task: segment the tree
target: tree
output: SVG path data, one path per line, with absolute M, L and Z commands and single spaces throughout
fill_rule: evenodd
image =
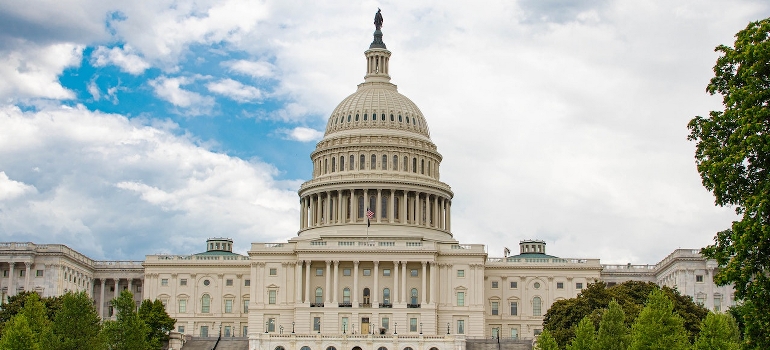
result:
M 104 333 L 108 348 L 112 350 L 147 350 L 152 349 L 148 341 L 149 328 L 138 316 L 136 312 L 136 307 L 131 291 L 125 290 L 121 292 L 118 298 L 112 300 L 111 304 L 117 312 L 116 321 L 106 321 L 104 324 Z
M 37 293 L 30 293 L 26 295 L 26 300 L 23 307 L 16 316 L 22 315 L 25 319 L 29 327 L 33 334 L 33 341 L 41 349 L 49 349 L 51 342 L 51 323 L 48 317 L 47 309 Z
M 559 350 L 559 347 L 556 341 L 548 330 L 543 330 L 543 332 L 539 335 L 537 339 L 537 343 L 534 350 Z
M 46 315 L 48 319 L 52 319 L 55 312 L 57 311 L 61 304 L 61 297 L 49 297 L 41 299 L 36 292 L 23 291 L 12 296 L 9 296 L 6 303 L 4 303 L 0 309 L 0 338 L 3 333 L 3 328 L 6 323 L 23 309 L 30 295 L 34 295 L 38 296 L 37 300 L 41 301 L 45 307 L 46 311 Z
M 594 345 L 596 335 L 595 334 L 596 332 L 592 320 L 587 316 L 582 319 L 578 325 L 575 330 L 575 337 L 571 343 L 565 348 L 568 350 L 592 350 Z
M 734 207 L 741 220 L 732 222 L 731 228 L 716 233 L 715 243 L 701 250 L 704 256 L 716 260 L 721 268 L 715 276 L 715 282 L 721 285 L 733 283 L 736 299 L 747 301 L 754 310 L 746 310 L 746 330 L 760 330 L 745 333 L 746 345 L 752 348 L 770 349 L 770 333 L 762 331 L 770 328 L 770 244 L 770 177 L 770 17 L 750 24 L 738 33 L 733 47 L 721 45 L 714 50 L 721 54 L 713 68 L 715 75 L 707 86 L 707 93 L 723 95 L 724 111 L 710 111 L 708 117 L 695 116 L 688 124 L 690 132 L 688 139 L 696 142 L 695 159 L 702 183 L 714 196 L 716 205 Z
M 637 318 L 632 327 L 631 334 L 630 350 L 689 350 L 690 346 L 682 317 L 675 313 L 673 309 L 673 303 L 666 295 L 663 291 L 655 290 L 649 296 L 647 304 Z
M 618 301 L 612 300 L 604 311 L 600 322 L 597 336 L 593 348 L 595 350 L 624 350 L 628 347 L 629 339 L 629 330 L 625 322 L 626 316 Z
M 146 298 L 141 304 L 138 311 L 138 316 L 149 328 L 148 341 L 153 348 L 160 348 L 163 342 L 168 341 L 168 333 L 175 328 L 174 327 L 176 320 L 170 317 L 166 311 L 163 303 L 159 300 L 152 301 Z
M 101 325 L 100 318 L 92 301 L 85 292 L 80 292 L 76 293 L 68 292 L 62 296 L 62 305 L 60 309 L 55 315 L 51 326 L 54 339 L 52 344 L 52 348 L 58 350 L 98 350 L 104 348 L 103 338 L 100 334 L 101 330 Z
M 697 339 L 693 345 L 693 350 L 738 350 L 740 347 L 740 342 L 738 328 L 733 317 L 728 314 L 723 314 L 709 313 L 702 323 L 701 330 Z
M 0 340 L 0 349 L 7 350 L 39 350 L 40 348 L 36 340 L 35 339 L 36 337 L 29 325 L 26 317 L 22 314 L 18 314 L 7 322 L 3 336 Z

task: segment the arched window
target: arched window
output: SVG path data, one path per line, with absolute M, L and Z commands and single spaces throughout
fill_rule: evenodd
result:
M 340 156 L 339 167 L 340 171 L 344 171 L 345 167 L 344 163 L 345 159 L 344 156 Z
M 366 121 L 367 121 L 368 117 L 368 114 L 364 114 L 364 116 L 363 120 Z
M 404 156 L 403 167 L 403 171 L 408 171 L 408 157 L 406 156 Z
M 354 163 L 355 157 L 354 155 L 350 155 L 349 170 L 354 170 Z
M 344 288 L 343 293 L 343 303 L 349 304 L 350 302 L 350 289 L 348 288 Z
M 390 121 L 394 121 L 394 115 L 392 114 L 390 114 Z
M 364 197 L 362 196 L 358 196 L 358 218 L 363 218 L 364 212 Z
M 377 349 L 379 350 L 388 350 L 386 347 L 382 346 Z
M 324 174 L 328 173 L 328 159 L 324 159 L 324 165 L 323 172 Z
M 383 155 L 382 158 L 381 169 L 383 170 L 387 170 L 387 155 Z
M 274 350 L 284 350 L 286 349 L 282 346 L 276 346 Z
M 312 349 L 308 346 L 304 346 L 299 350 L 310 350 Z
M 416 173 L 417 171 L 417 160 L 418 159 L 414 158 L 413 157 L 412 168 L 413 173 Z
M 395 155 L 393 157 L 393 170 L 396 171 L 398 170 L 398 157 L 399 156 Z
M 367 305 L 370 304 L 370 289 L 368 288 L 364 288 L 363 293 L 363 303 Z
M 413 125 L 416 125 L 417 118 L 415 117 L 413 117 L 412 122 Z
M 390 304 L 390 289 L 388 288 L 384 288 L 383 291 L 383 303 L 386 304 Z
M 429 161 L 428 164 L 428 173 L 431 177 L 432 176 L 431 167 L 431 161 Z
M 402 350 L 412 350 L 414 349 L 410 347 L 406 347 Z
M 336 157 L 332 157 L 332 166 L 331 171 L 334 172 L 336 171 Z
M 432 347 L 428 350 L 439 350 L 439 349 L 435 347 Z
M 356 114 L 355 119 L 355 121 L 359 121 L 359 114 Z
M 333 346 L 329 346 L 325 349 L 328 350 L 335 350 L 337 349 Z
M 541 298 L 539 297 L 534 297 L 533 300 L 533 316 L 540 316 L 542 315 L 541 306 Z
M 399 122 L 402 122 L 402 117 L 400 114 L 398 117 Z
M 351 115 L 348 115 L 347 121 L 350 122 L 351 120 Z
M 361 154 L 363 155 L 360 155 L 360 161 L 359 168 L 360 170 L 364 170 L 365 164 L 365 155 Z
M 406 123 L 409 124 L 409 120 L 410 120 L 408 116 L 406 116 Z
M 400 200 L 398 196 L 395 196 L 394 199 L 394 211 L 393 216 L 394 214 L 394 219 L 397 220 L 399 219 L 400 207 Z
M 381 207 L 380 205 L 381 211 L 381 218 L 387 218 L 388 199 L 386 196 L 382 196 L 381 201 Z
M 369 199 L 369 208 L 372 212 L 376 214 L 377 213 L 376 198 L 375 196 L 370 196 Z
M 421 161 L 421 174 L 425 174 L 425 163 L 424 159 L 422 160 Z
M 372 170 L 376 169 L 376 155 L 374 154 L 371 155 L 371 160 L 370 169 Z
M 387 116 L 383 113 L 382 115 L 381 113 L 381 120 L 384 121 L 385 121 L 386 117 Z
M 323 303 L 323 290 L 321 287 L 317 287 L 315 293 L 315 302 L 316 304 L 320 304 Z
M 210 307 L 211 299 L 209 295 L 208 294 L 204 294 L 201 299 L 201 313 L 210 313 Z
M 411 304 L 415 305 L 417 304 L 418 296 L 418 291 L 416 288 L 412 288 L 411 291 Z

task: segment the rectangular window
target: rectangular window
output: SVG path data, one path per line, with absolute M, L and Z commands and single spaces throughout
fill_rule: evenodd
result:
M 225 300 L 225 313 L 232 313 L 233 304 L 233 300 L 229 299 L 227 300 Z
M 276 304 L 276 297 L 277 291 L 275 290 L 270 290 L 269 293 L 269 304 Z
M 465 294 L 464 292 L 457 292 L 457 306 L 464 306 Z
M 516 281 L 512 281 L 511 283 L 510 281 L 510 288 L 513 289 L 517 289 L 518 287 L 518 285 Z
M 418 277 L 418 270 L 416 269 L 411 269 L 410 272 L 411 277 Z
M 417 318 L 410 318 L 410 332 L 417 332 Z
M 245 281 L 244 279 L 244 286 L 250 286 L 250 279 L 246 279 Z
M 243 313 L 248 313 L 249 309 L 249 299 L 244 299 L 243 302 Z
M 696 275 L 696 282 L 702 283 L 704 281 L 703 276 L 704 275 Z
M 498 288 L 498 282 L 496 281 L 492 281 L 491 284 L 491 288 L 496 289 Z
M 181 279 L 180 280 L 180 285 L 182 286 L 186 286 L 187 284 L 187 279 L 183 279 L 185 278 Z
M 714 299 L 714 312 L 721 312 L 722 297 L 720 296 L 715 296 Z
M 243 326 L 242 332 L 242 336 L 244 337 L 248 335 L 248 326 Z
M 184 334 L 185 326 L 180 325 L 179 327 L 178 325 L 178 332 L 182 334 Z
M 499 313 L 499 302 L 495 302 L 497 301 L 491 303 L 491 314 L 494 315 L 498 315 Z
M 562 282 L 557 282 L 557 284 L 556 288 L 559 289 L 564 289 L 564 283 Z
M 224 329 L 224 336 L 226 337 L 230 337 L 232 336 L 231 331 L 231 326 L 225 326 Z
M 320 317 L 313 317 L 313 331 L 320 332 Z
M 541 334 L 542 332 L 542 330 L 540 329 L 534 329 L 534 335 L 537 336 Z
M 381 325 L 386 331 L 389 330 L 389 318 L 387 317 L 383 317 L 381 320 Z
M 391 272 L 390 269 L 383 269 L 383 276 L 391 276 Z
M 516 302 L 511 302 L 510 305 L 510 315 L 515 316 L 518 314 L 518 303 Z
M 343 276 L 351 276 L 351 270 L 350 268 L 347 268 L 343 269 Z
M 268 332 L 275 332 L 275 318 L 269 318 L 268 321 Z
M 363 269 L 362 274 L 363 272 L 363 276 L 370 276 L 371 274 L 371 269 Z
M 316 271 L 316 276 L 323 276 L 323 270 L 325 269 L 321 268 L 317 268 Z
M 457 277 L 465 277 L 465 275 L 464 270 L 457 270 Z
M 342 325 L 343 333 L 347 333 L 349 330 L 349 318 L 347 317 L 342 317 Z
M 272 276 L 276 276 L 277 274 L 277 268 L 270 268 L 269 271 L 269 275 Z
M 226 286 L 233 286 L 233 280 L 231 279 L 227 279 L 226 282 Z
M 203 337 L 208 337 L 208 326 L 201 326 L 200 330 L 200 336 Z
M 201 313 L 209 313 L 210 311 L 210 297 L 209 299 L 208 295 L 204 295 L 203 299 L 202 297 L 201 308 Z
M 514 339 L 518 339 L 518 329 L 514 328 L 512 328 L 511 331 L 511 338 Z
M 464 320 L 457 320 L 457 334 L 464 334 Z
M 579 282 L 577 283 L 576 284 L 576 289 L 582 289 L 583 287 L 583 283 Z
M 36 277 L 43 277 L 44 272 L 43 271 L 45 270 L 36 270 Z
M 181 313 L 186 313 L 186 299 L 182 299 L 178 300 L 178 312 Z
M 166 278 L 162 279 L 161 280 L 161 285 L 164 286 L 168 286 L 168 279 Z

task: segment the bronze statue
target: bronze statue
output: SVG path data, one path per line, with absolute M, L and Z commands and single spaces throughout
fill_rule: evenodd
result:
M 383 24 L 383 18 L 381 14 L 381 11 L 378 7 L 378 10 L 375 16 L 374 22 L 376 30 L 380 30 Z

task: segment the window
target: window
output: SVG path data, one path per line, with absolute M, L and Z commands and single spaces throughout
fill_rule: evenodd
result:
M 417 172 L 417 159 L 415 158 L 413 158 L 412 163 L 412 172 L 415 173 Z
M 359 168 L 359 170 L 364 170 L 365 164 L 365 155 L 360 155 Z
M 410 332 L 417 332 L 417 318 L 410 318 Z
M 363 269 L 362 272 L 363 276 L 371 276 L 371 269 Z
M 226 286 L 233 286 L 233 280 L 231 279 L 227 279 L 226 282 Z
M 388 288 L 384 288 L 383 291 L 383 303 L 386 304 L 390 304 L 390 289 Z
M 270 290 L 269 293 L 269 304 L 276 304 L 276 297 L 277 291 L 275 290 Z
M 322 304 L 323 302 L 323 289 L 320 287 L 319 286 L 316 290 L 315 295 L 315 303 L 318 304 Z
M 411 269 L 410 272 L 410 276 L 413 277 L 418 277 L 418 270 L 416 269 Z
M 210 313 L 210 304 L 211 300 L 209 295 L 208 294 L 204 294 L 201 300 L 201 313 Z
M 715 295 L 714 298 L 714 312 L 721 312 L 721 309 L 722 299 L 721 295 Z
M 168 280 L 167 278 L 163 278 L 162 280 L 161 278 L 161 285 L 164 286 L 168 286 Z
M 244 286 L 250 286 L 250 279 L 246 279 L 245 281 L 244 279 Z
M 186 304 L 187 300 L 185 299 L 182 299 L 178 300 L 178 312 L 181 313 L 186 313 Z
M 224 329 L 224 336 L 227 337 L 231 337 L 232 335 L 232 330 L 231 326 L 225 326 Z
M 210 280 L 207 279 L 203 281 L 204 286 L 209 286 L 210 284 Z
M 516 281 L 512 281 L 511 283 L 510 281 L 510 288 L 513 289 L 517 289 L 518 287 L 517 283 Z
M 358 218 L 363 218 L 364 216 L 364 200 L 363 196 L 358 196 Z
M 539 289 L 541 285 L 540 284 L 539 282 L 535 282 L 533 285 L 533 286 L 535 289 Z
M 203 337 L 208 337 L 208 326 L 201 326 L 200 331 L 200 336 Z
M 181 279 L 180 280 L 180 286 L 186 286 L 187 284 L 187 279 L 183 279 L 185 278 Z
M 277 274 L 277 268 L 270 268 L 269 271 L 269 275 L 272 276 L 276 276 Z
M 376 155 L 372 154 L 371 157 L 370 169 L 372 170 L 376 169 Z
M 244 299 L 243 302 L 243 313 L 248 313 L 249 305 L 249 299 Z
M 392 114 L 390 114 L 390 121 L 394 121 L 394 115 Z
M 564 289 L 564 283 L 562 282 L 557 282 L 557 284 L 556 288 L 559 289 Z
M 411 299 L 410 297 L 411 304 L 415 305 L 419 303 L 417 302 L 418 298 L 418 291 L 416 288 L 412 288 L 411 291 L 411 295 L 410 293 Z
M 359 119 L 359 114 L 356 114 L 355 119 L 355 121 L 358 121 Z
M 465 294 L 464 292 L 457 292 L 457 306 L 464 306 Z
M 25 270 L 19 270 L 19 277 L 25 277 Z M 75 278 L 75 282 L 77 282 L 77 278 Z
M 331 172 L 335 172 L 336 170 L 336 157 L 332 157 L 332 161 L 331 163 L 332 165 Z
M 583 287 L 583 283 L 579 282 L 577 283 L 576 284 L 576 289 L 582 289 Z
M 696 304 L 703 306 L 705 303 L 705 299 L 706 299 L 704 294 L 701 293 L 697 295 L 696 300 Z
M 345 160 L 344 156 L 340 156 L 339 164 L 340 162 L 339 167 L 340 171 L 344 171 L 345 166 L 344 165 L 344 160 Z
M 387 317 L 383 317 L 381 320 L 381 325 L 383 329 L 389 330 L 389 318 Z
M 539 297 L 534 297 L 533 300 L 533 315 L 536 316 L 540 316 L 542 315 L 541 306 L 541 298 Z
M 343 333 L 346 333 L 348 330 L 349 318 L 347 317 L 342 317 L 342 325 Z
M 518 329 L 514 328 L 511 328 L 511 338 L 514 339 L 518 339 Z
M 704 281 L 703 276 L 704 275 L 696 275 L 696 282 L 702 283 Z
M 491 303 L 491 314 L 494 315 L 499 315 L 499 302 L 495 301 Z
M 343 269 L 343 276 L 351 276 L 351 270 L 350 268 L 347 268 Z
M 232 299 L 228 299 L 226 300 L 225 301 L 225 313 L 232 313 L 233 304 L 233 300 Z
M 383 276 L 391 276 L 391 270 L 389 269 L 383 269 Z
M 408 157 L 406 156 L 404 156 L 403 161 L 403 171 L 408 171 Z
M 349 168 L 350 171 L 354 170 L 354 163 L 355 157 L 352 155 L 350 155 Z
M 323 268 L 317 268 L 316 271 L 316 276 L 323 276 Z
M 248 326 L 243 326 L 242 332 L 242 336 L 244 337 L 248 335 Z
M 457 277 L 465 277 L 464 270 L 457 270 Z
M 383 170 L 387 170 L 387 155 L 383 155 L 382 157 L 382 161 L 381 168 Z
M 268 332 L 275 332 L 275 318 L 269 318 L 268 321 Z
M 541 334 L 542 332 L 542 330 L 540 329 L 534 329 L 534 335 L 537 336 Z
M 387 218 L 388 204 L 388 199 L 386 196 L 382 196 L 381 201 L 381 212 L 380 217 L 383 218 Z
M 393 158 L 393 170 L 396 171 L 398 170 L 398 156 L 394 155 Z
M 320 317 L 313 317 L 313 331 L 320 332 Z
M 36 270 L 36 277 L 43 277 L 44 272 L 43 271 L 45 270 Z
M 464 334 L 464 320 L 457 320 L 457 334 Z
M 514 316 L 518 315 L 518 303 L 516 302 L 511 302 L 510 305 L 510 315 Z
M 184 334 L 185 326 L 181 326 L 180 324 L 177 329 L 179 333 Z
M 496 289 L 498 288 L 498 281 L 492 281 L 491 284 L 491 288 Z
M 421 159 L 421 164 L 420 168 L 421 170 L 421 174 L 424 174 L 425 172 L 425 163 L 424 158 L 422 161 Z
M 351 302 L 350 299 L 350 289 L 348 288 L 344 288 L 343 293 L 343 303 L 348 304 Z

